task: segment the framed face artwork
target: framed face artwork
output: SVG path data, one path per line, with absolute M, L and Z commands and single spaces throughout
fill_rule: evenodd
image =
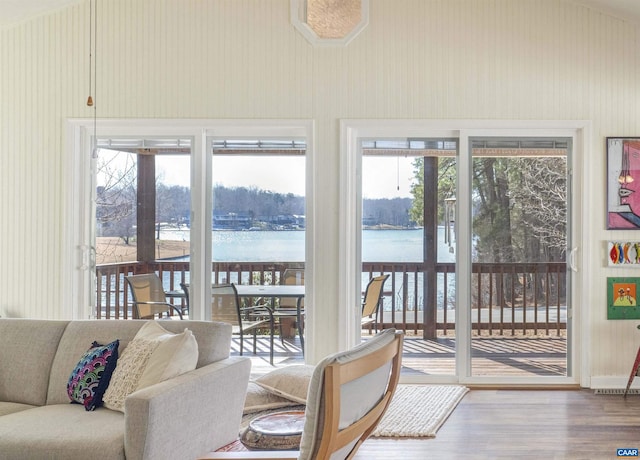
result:
M 640 138 L 633 137 L 607 137 L 606 141 L 607 153 L 607 229 L 614 230 L 640 229 Z

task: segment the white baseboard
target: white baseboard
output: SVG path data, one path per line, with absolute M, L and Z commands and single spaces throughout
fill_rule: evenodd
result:
M 625 389 L 628 381 L 628 377 L 602 376 L 603 377 L 592 376 L 590 379 L 591 382 L 590 387 L 592 389 Z M 640 377 L 635 377 L 630 388 L 635 389 L 640 389 Z

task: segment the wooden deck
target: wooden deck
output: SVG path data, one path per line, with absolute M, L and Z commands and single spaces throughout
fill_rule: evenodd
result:
M 566 376 L 566 338 L 561 336 L 541 337 L 503 337 L 474 337 L 472 343 L 472 375 L 477 376 Z M 455 375 L 455 337 L 442 337 L 435 340 L 424 340 L 420 337 L 407 335 L 404 342 L 403 366 L 402 375 Z M 275 367 L 304 363 L 298 338 L 281 340 L 275 337 L 274 363 Z M 269 363 L 269 354 L 268 337 L 262 335 L 258 340 L 258 350 L 255 356 L 252 352 L 252 338 L 245 338 L 245 356 L 252 358 L 253 366 L 252 372 L 257 375 L 268 372 L 274 368 Z M 232 355 L 239 355 L 239 338 L 234 336 L 232 343 Z M 364 334 L 363 339 L 371 336 Z

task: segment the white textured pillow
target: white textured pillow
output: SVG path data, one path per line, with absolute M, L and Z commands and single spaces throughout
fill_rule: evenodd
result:
M 156 321 L 146 321 L 143 326 L 139 329 L 134 338 L 134 339 L 143 338 L 154 340 L 165 340 L 175 335 L 175 334 L 165 329 Z
M 198 346 L 192 331 L 185 329 L 184 332 L 162 339 L 147 363 L 138 385 L 137 390 L 178 376 L 195 369 L 198 361 Z
M 248 388 L 245 401 L 243 414 L 248 414 L 271 409 L 275 409 L 294 406 L 298 406 L 299 403 L 279 396 L 260 386 L 254 382 L 249 382 Z
M 139 339 L 134 338 L 126 347 L 118 361 L 110 382 L 103 398 L 104 406 L 109 409 L 124 412 L 124 401 L 126 397 L 137 389 L 141 377 L 147 363 L 160 342 L 155 340 Z
M 311 365 L 291 365 L 273 371 L 260 377 L 255 380 L 256 384 L 281 397 L 300 403 L 305 404 L 307 399 L 307 394 L 310 381 L 315 367 Z

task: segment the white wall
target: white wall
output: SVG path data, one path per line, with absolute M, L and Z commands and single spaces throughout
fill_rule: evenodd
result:
M 312 47 L 289 22 L 289 0 L 110 0 L 99 2 L 96 104 L 100 118 L 279 118 L 316 120 L 316 187 L 323 191 L 316 214 L 316 243 L 324 249 L 317 254 L 316 279 L 324 287 L 315 300 L 325 305 L 337 305 L 339 146 L 339 120 L 343 118 L 592 120 L 592 135 L 584 192 L 593 206 L 589 223 L 592 242 L 582 250 L 590 253 L 593 266 L 580 268 L 589 272 L 589 303 L 577 307 L 590 310 L 592 325 L 592 376 L 626 376 L 640 340 L 635 321 L 606 321 L 606 276 L 634 276 L 633 272 L 607 270 L 604 241 L 615 238 L 638 239 L 635 232 L 609 232 L 605 230 L 605 137 L 640 135 L 639 108 L 640 34 L 636 25 L 560 0 L 370 0 L 370 24 L 345 48 Z M 63 169 L 66 154 L 64 125 L 67 118 L 90 118 L 94 112 L 84 105 L 88 94 L 89 5 L 87 1 L 0 31 L 0 316 L 59 317 L 62 290 L 57 276 L 63 259 L 64 205 L 68 182 Z M 327 307 L 326 330 L 331 330 L 335 312 Z

